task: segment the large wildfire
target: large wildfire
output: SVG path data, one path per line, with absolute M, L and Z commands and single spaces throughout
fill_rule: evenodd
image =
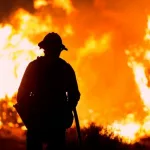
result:
M 81 126 L 87 126 L 90 121 L 105 126 L 109 131 L 114 133 L 114 136 L 120 136 L 127 141 L 136 141 L 142 137 L 150 134 L 150 64 L 150 17 L 148 15 L 146 32 L 142 42 L 139 44 L 135 44 L 126 49 L 123 48 L 123 54 L 118 54 L 122 52 L 114 52 L 113 49 L 117 47 L 114 43 L 115 31 L 110 29 L 109 31 L 105 28 L 101 28 L 102 31 L 96 32 L 96 29 L 94 31 L 90 30 L 84 31 L 84 27 L 80 27 L 79 12 L 69 0 L 55 0 L 51 1 L 47 0 L 34 0 L 34 7 L 35 11 L 31 13 L 22 8 L 18 9 L 11 14 L 8 19 L 3 21 L 0 25 L 0 128 L 6 125 L 11 127 L 25 129 L 23 125 L 19 126 L 22 123 L 13 106 L 16 102 L 16 98 L 17 90 L 26 67 L 30 61 L 34 60 L 38 56 L 43 55 L 42 50 L 39 50 L 37 43 L 44 37 L 46 33 L 53 31 L 59 33 L 69 50 L 68 52 L 63 52 L 62 57 L 72 64 L 75 69 L 81 93 L 81 99 L 79 103 L 78 110 Z M 117 55 L 123 59 L 126 65 L 121 66 L 120 59 L 117 58 Z M 89 21 L 86 26 L 93 28 Z M 98 1 L 94 4 L 98 6 Z M 82 14 L 82 19 L 85 19 Z

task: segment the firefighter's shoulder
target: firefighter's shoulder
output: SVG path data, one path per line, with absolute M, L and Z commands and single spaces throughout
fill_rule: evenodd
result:
M 43 56 L 39 56 L 41 57 L 38 57 L 30 62 L 29 63 L 27 66 L 27 68 L 32 68 L 36 66 L 38 62 L 41 62 L 39 61 L 43 60 Z
M 69 63 L 63 59 L 61 57 L 60 60 L 62 64 L 63 64 L 64 68 L 66 71 L 74 73 L 74 70 L 70 63 Z

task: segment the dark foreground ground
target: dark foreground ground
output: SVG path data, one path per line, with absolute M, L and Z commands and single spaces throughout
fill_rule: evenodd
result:
M 99 134 L 102 129 L 101 127 L 98 127 L 93 124 L 91 124 L 90 127 L 82 129 L 82 135 L 83 143 L 82 150 L 103 150 L 107 149 L 114 150 L 148 150 L 150 149 L 149 142 L 150 141 L 149 138 L 146 138 L 139 142 L 134 144 L 126 144 L 121 142 L 119 138 L 112 139 L 109 137 L 113 135 L 112 134 L 106 135 L 108 136 Z M 17 130 L 12 131 L 4 129 L 1 129 L 0 132 L 0 150 L 25 150 L 25 135 L 21 132 Z M 68 130 L 67 135 L 67 150 L 75 150 L 79 149 L 78 144 L 77 136 L 75 128 L 71 128 L 73 129 Z

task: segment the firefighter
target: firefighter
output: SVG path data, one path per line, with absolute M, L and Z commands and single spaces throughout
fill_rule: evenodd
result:
M 65 146 L 65 142 L 66 136 L 65 138 L 66 129 L 70 128 L 72 124 L 73 120 L 73 116 L 72 111 L 77 105 L 80 98 L 80 94 L 76 78 L 75 72 L 71 65 L 60 57 L 62 50 L 69 50 L 63 45 L 61 37 L 57 33 L 51 32 L 46 35 L 42 41 L 37 44 L 44 52 L 44 56 L 41 56 L 29 63 L 25 71 L 18 90 L 17 99 L 17 104 L 20 108 L 20 115 L 23 121 L 27 128 L 27 132 L 26 139 L 27 150 L 31 150 L 35 149 L 38 150 L 42 150 L 43 143 L 47 143 L 47 149 L 54 147 L 54 149 L 63 149 Z

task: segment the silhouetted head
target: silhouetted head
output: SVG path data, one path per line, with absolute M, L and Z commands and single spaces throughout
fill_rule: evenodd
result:
M 44 52 L 46 56 L 55 57 L 59 57 L 60 54 L 62 50 L 69 50 L 63 45 L 61 37 L 56 33 L 52 32 L 50 33 L 48 33 L 44 38 L 38 45 L 40 48 L 44 49 Z

